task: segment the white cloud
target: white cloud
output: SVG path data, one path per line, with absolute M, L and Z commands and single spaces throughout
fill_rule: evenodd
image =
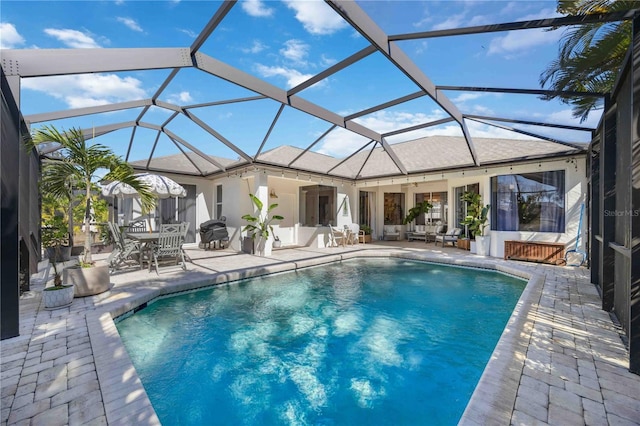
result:
M 168 96 L 168 102 L 179 105 L 183 105 L 188 104 L 193 102 L 193 99 L 191 95 L 188 91 L 183 91 L 181 92 L 176 94 L 172 94 Z
M 420 113 L 392 112 L 383 110 L 353 121 L 382 134 L 395 130 L 429 122 L 443 118 L 444 114 L 440 111 L 436 110 L 429 114 Z M 338 157 L 342 157 L 350 154 L 354 152 L 365 144 L 370 140 L 352 132 L 341 128 L 329 133 L 323 140 L 317 152 Z M 406 140 L 406 136 L 400 136 L 402 140 Z M 388 140 L 393 143 L 393 137 Z M 414 138 L 423 136 L 421 134 Z
M 300 65 L 306 65 L 305 59 L 308 54 L 309 46 L 300 40 L 294 39 L 290 39 L 285 42 L 285 47 L 279 50 L 284 57 L 293 62 Z
M 259 73 L 264 77 L 284 77 L 287 81 L 287 88 L 291 88 L 296 86 L 307 80 L 313 76 L 312 74 L 304 74 L 294 69 L 284 67 L 272 66 L 267 66 L 260 64 L 256 64 L 256 68 Z M 321 84 L 322 83 L 318 83 L 314 86 Z
M 251 46 L 251 47 L 241 49 L 243 52 L 249 54 L 249 53 L 254 54 L 260 53 L 261 52 L 266 49 L 267 49 L 267 46 L 260 41 L 258 40 L 254 40 Z
M 121 23 L 122 23 L 130 29 L 134 31 L 140 32 L 144 31 L 142 29 L 137 22 L 133 19 L 125 17 L 117 17 L 116 20 Z
M 273 9 L 269 8 L 260 0 L 246 0 L 241 2 L 242 8 L 248 15 L 255 17 L 269 17 L 273 15 L 274 11 Z
M 79 31 L 70 29 L 58 29 L 48 28 L 44 30 L 46 34 L 55 38 L 62 42 L 67 46 L 71 48 L 97 48 L 101 47 L 93 38 Z
M 301 1 L 285 0 L 285 4 L 296 12 L 295 16 L 298 21 L 302 23 L 305 29 L 310 33 L 316 35 L 323 35 L 332 34 L 344 28 L 348 27 L 347 23 L 325 3 L 321 1 Z
M 320 153 L 336 157 L 343 157 L 351 154 L 369 142 L 371 140 L 343 128 L 338 128 L 331 132 L 321 141 L 321 145 L 317 151 Z
M 540 29 L 533 30 L 513 31 L 508 32 L 507 35 L 493 38 L 490 43 L 487 55 L 501 54 L 508 58 L 512 58 L 524 55 L 531 49 L 542 45 L 557 44 L 561 36 L 561 31 L 547 31 Z
M 25 39 L 20 35 L 14 25 L 9 23 L 0 23 L 0 48 L 12 49 L 16 47 L 25 43 Z
M 332 58 L 327 57 L 324 53 L 323 55 L 322 53 L 320 63 L 322 67 L 329 67 L 337 63 L 337 60 Z
M 461 27 L 466 18 L 464 13 L 451 16 L 447 19 L 437 24 L 432 27 L 433 30 L 439 30 L 455 28 Z
M 196 38 L 198 34 L 193 31 L 189 29 L 179 29 L 177 30 L 189 36 L 190 37 L 195 39 Z
M 451 99 L 452 102 L 457 103 L 463 103 L 468 101 L 477 99 L 483 96 L 483 94 L 481 93 L 463 93 L 454 98 Z
M 82 74 L 78 75 L 71 75 L 35 78 L 22 79 L 22 88 L 42 92 L 65 102 L 71 108 L 79 108 L 147 98 L 147 92 L 141 87 L 143 82 L 132 77 L 120 77 L 114 74 Z
M 493 38 L 490 43 L 487 55 L 502 54 L 508 58 L 512 58 L 525 55 L 527 51 L 537 46 L 553 44 L 557 44 L 562 36 L 562 32 L 558 30 L 550 31 L 543 29 L 534 29 L 530 30 L 509 31 L 505 35 Z M 562 16 L 553 9 L 543 9 L 535 13 L 520 17 L 515 21 L 525 21 L 557 17 Z

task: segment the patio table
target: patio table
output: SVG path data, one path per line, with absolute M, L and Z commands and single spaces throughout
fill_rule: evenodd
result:
M 159 232 L 128 232 L 124 235 L 128 238 L 139 242 L 141 250 L 142 262 L 151 261 L 151 253 L 153 246 L 153 244 L 158 242 L 160 234 Z M 146 254 L 142 252 L 146 252 Z

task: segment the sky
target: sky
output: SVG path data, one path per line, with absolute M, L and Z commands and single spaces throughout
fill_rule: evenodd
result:
M 189 47 L 219 7 L 219 1 L 21 1 L 3 0 L 0 12 L 0 46 L 4 49 L 128 48 Z M 199 51 L 286 90 L 368 46 L 368 41 L 322 1 L 271 1 L 249 0 L 237 3 Z M 401 49 L 435 85 L 521 88 L 540 89 L 539 75 L 555 57 L 564 31 L 536 29 L 396 42 Z M 357 2 L 387 35 L 554 17 L 558 16 L 554 1 L 364 1 Z M 169 75 L 170 69 L 22 79 L 21 100 L 24 115 L 150 98 Z M 300 92 L 298 96 L 344 116 L 420 90 L 380 53 L 376 53 Z M 570 106 L 554 101 L 543 101 L 538 96 L 449 91 L 444 93 L 463 113 L 506 118 L 596 127 L 602 111 L 594 111 L 584 123 L 572 117 Z M 265 99 L 191 109 L 190 110 L 245 153 L 254 156 L 265 138 L 281 104 Z M 312 150 L 338 157 L 346 157 L 370 141 L 344 129 L 335 130 L 318 140 L 330 127 L 328 123 L 287 107 L 265 141 L 264 151 L 284 144 L 305 148 L 318 139 Z M 161 95 L 160 100 L 182 106 L 253 96 L 257 94 L 195 69 L 182 69 Z M 358 118 L 359 123 L 383 133 L 447 117 L 446 113 L 427 96 Z M 235 159 L 237 154 L 187 119 L 178 116 L 167 128 L 206 154 Z M 154 150 L 157 131 L 138 128 L 128 160 L 141 160 L 153 155 L 169 155 L 180 151 L 169 138 L 161 136 Z M 141 108 L 42 123 L 62 128 L 78 127 L 85 128 L 135 120 Z M 453 122 L 389 138 L 391 144 L 430 135 L 461 135 L 460 126 Z M 519 125 L 520 129 L 571 142 L 589 142 L 590 133 Z M 96 139 L 126 157 L 132 130 L 125 128 Z M 467 120 L 472 137 L 523 138 L 527 136 Z M 163 108 L 152 107 L 142 121 L 160 125 L 172 115 Z

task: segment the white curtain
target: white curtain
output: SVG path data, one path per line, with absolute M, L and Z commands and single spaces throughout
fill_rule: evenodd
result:
M 377 239 L 376 226 L 376 220 L 377 216 L 376 211 L 376 192 L 368 192 L 369 213 L 370 217 L 369 218 L 370 222 L 370 226 L 372 230 L 372 235 L 371 235 L 373 239 Z

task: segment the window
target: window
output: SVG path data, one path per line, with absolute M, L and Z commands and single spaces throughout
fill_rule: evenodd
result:
M 468 185 L 454 188 L 455 215 L 454 218 L 454 226 L 462 229 L 465 231 L 464 234 L 467 238 L 471 236 L 466 225 L 462 225 L 461 223 L 466 217 L 467 212 L 466 207 L 467 209 L 466 203 L 461 200 L 462 195 L 467 191 L 470 191 L 475 193 L 479 193 L 479 183 L 475 183 Z
M 384 193 L 384 225 L 402 225 L 404 217 L 403 208 L 405 201 L 405 193 Z
M 219 219 L 222 217 L 222 192 L 223 190 L 222 185 L 217 185 L 216 188 L 216 218 Z
M 517 231 L 554 232 L 561 233 L 565 231 L 565 172 L 561 170 L 492 177 L 491 182 L 492 190 L 491 229 L 501 231 Z
M 431 223 L 435 223 L 439 221 L 446 222 L 448 205 L 447 200 L 448 196 L 447 192 L 431 192 L 427 193 L 415 193 L 415 205 L 427 201 L 431 203 L 432 207 L 426 215 L 426 222 Z M 425 217 L 424 216 L 416 218 L 415 223 L 417 225 L 425 225 Z
M 327 226 L 336 224 L 337 194 L 337 187 L 318 185 L 313 185 L 311 186 L 305 186 L 300 188 L 300 213 L 301 221 L 303 226 Z

